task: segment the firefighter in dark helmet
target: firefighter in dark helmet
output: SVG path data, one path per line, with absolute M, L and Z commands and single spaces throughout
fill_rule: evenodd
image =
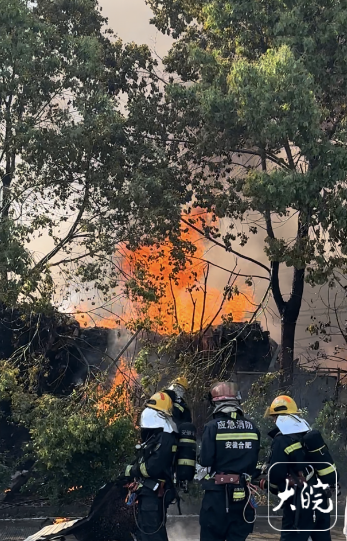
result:
M 188 482 L 193 480 L 195 474 L 196 456 L 196 428 L 192 423 L 192 416 L 189 408 L 185 400 L 185 396 L 189 388 L 188 380 L 185 376 L 181 376 L 174 379 L 168 389 L 164 391 L 170 396 L 173 402 L 173 418 L 178 430 L 178 446 L 177 457 L 176 478 L 177 488 L 181 489 L 185 492 L 188 492 Z
M 255 472 L 260 448 L 260 434 L 253 421 L 245 417 L 240 402 L 241 398 L 234 383 L 230 382 L 222 382 L 214 385 L 210 392 L 210 400 L 213 406 L 213 419 L 205 425 L 202 440 L 200 455 L 200 465 L 209 468 L 210 472 L 202 482 L 202 487 L 205 491 L 200 514 L 201 541 L 244 541 L 252 531 L 255 518 L 255 511 L 251 504 L 251 496 L 248 486 L 250 479 Z
M 338 489 L 338 475 L 331 455 L 319 431 L 311 429 L 308 423 L 300 416 L 300 412 L 295 402 L 291 397 L 283 395 L 276 398 L 266 412 L 264 416 L 271 416 L 277 426 L 268 435 L 273 438 L 268 468 L 268 475 L 271 492 L 280 496 L 280 504 L 274 508 L 283 508 L 281 541 L 306 541 L 311 537 L 312 541 L 330 541 L 330 513 L 329 509 L 334 499 L 332 492 Z
M 173 480 L 174 476 L 174 467 L 178 436 L 177 429 L 172 417 L 172 400 L 166 393 L 158 392 L 151 397 L 142 413 L 140 423 L 142 444 L 138 446 L 138 457 L 135 463 L 127 467 L 125 475 L 134 480 L 129 489 L 129 498 L 137 501 L 137 512 L 136 517 L 137 527 L 136 538 L 140 541 L 167 541 L 166 522 L 167 508 L 175 498 L 175 492 Z
M 181 376 L 172 381 L 172 382 L 168 389 L 163 391 L 169 395 L 173 402 L 173 418 L 178 428 L 182 423 L 192 423 L 192 418 L 190 410 L 185 400 L 185 396 L 189 388 L 188 380 L 185 376 Z

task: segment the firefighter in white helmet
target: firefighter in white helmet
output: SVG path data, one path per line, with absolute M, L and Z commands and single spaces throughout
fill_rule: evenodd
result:
M 136 538 L 140 541 L 167 541 L 166 522 L 167 508 L 175 498 L 176 494 L 173 481 L 175 456 L 177 449 L 177 440 L 178 436 L 177 429 L 172 417 L 172 400 L 165 392 L 157 392 L 146 402 L 146 406 L 141 415 L 140 425 L 141 431 L 141 443 L 138 447 L 138 457 L 135 463 L 127 467 L 126 475 L 134 480 L 130 487 L 130 497 L 137 501 L 137 527 Z

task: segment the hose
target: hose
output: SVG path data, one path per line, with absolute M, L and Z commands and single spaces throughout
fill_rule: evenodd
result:
M 259 495 L 258 491 L 255 485 L 251 484 L 250 481 L 246 480 L 246 484 L 249 492 L 248 498 L 243 510 L 243 517 L 244 521 L 248 524 L 253 524 L 255 523 L 257 514 L 256 513 L 256 508 L 251 504 L 251 499 L 253 495 Z M 254 510 L 254 518 L 251 522 L 246 519 L 245 513 L 248 505 L 251 505 L 251 506 Z
M 135 524 L 138 529 L 142 534 L 147 535 L 154 535 L 160 531 L 162 527 L 164 527 L 166 523 L 165 501 L 166 494 L 169 492 L 169 489 L 167 489 L 164 494 L 163 497 L 163 519 L 158 529 L 153 532 L 146 532 L 140 528 L 137 518 L 135 504 L 133 507 L 134 516 Z

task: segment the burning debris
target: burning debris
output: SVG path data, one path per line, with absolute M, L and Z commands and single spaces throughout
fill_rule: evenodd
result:
M 218 357 L 217 361 L 213 367 L 213 374 L 218 375 L 226 361 L 233 372 L 242 371 L 267 371 L 269 367 L 272 357 L 276 349 L 277 345 L 270 337 L 270 333 L 263 330 L 259 322 L 250 323 L 232 322 L 226 325 L 221 325 L 211 328 L 208 332 L 204 334 L 200 348 L 204 351 L 218 352 Z
M 80 520 L 66 521 L 61 522 L 45 527 L 34 535 L 29 537 L 24 541 L 46 541 L 58 538 L 62 540 L 66 538 L 78 541 L 133 541 L 133 534 L 135 531 L 135 522 L 133 509 L 125 504 L 125 500 L 127 493 L 127 488 L 125 488 L 126 480 L 120 479 L 115 482 L 106 484 L 98 493 L 93 502 L 88 516 Z
M 132 371 L 128 371 L 126 364 L 121 362 L 112 367 L 112 361 L 107 354 L 109 344 L 114 341 L 113 331 L 110 337 L 110 329 L 81 329 L 77 321 L 63 314 L 53 312 L 50 317 L 37 315 L 27 316 L 15 311 L 6 310 L 2 307 L 0 314 L 0 348 L 3 358 L 20 370 L 18 378 L 24 390 L 29 384 L 28 394 L 33 396 L 52 395 L 61 398 L 68 396 L 75 390 L 83 397 L 83 386 L 86 381 L 103 381 L 104 377 L 98 378 L 105 369 L 109 369 L 108 389 L 103 386 L 101 390 L 100 408 L 105 409 L 108 394 L 110 402 L 119 396 L 118 403 L 124 401 L 124 412 L 129 404 L 128 390 L 135 380 L 136 374 Z M 4 465 L 6 476 L 4 480 L 0 501 L 4 503 L 20 501 L 33 494 L 22 488 L 31 476 L 35 482 L 37 473 L 33 468 L 36 460 L 27 457 L 27 451 L 31 438 L 28 427 L 14 421 L 12 415 L 11 394 L 0 402 L 0 454 L 9 459 Z M 78 485 L 71 488 L 70 492 L 76 492 Z M 116 389 L 120 384 L 122 388 L 117 395 Z M 33 376 L 30 375 L 32 361 Z M 20 357 L 22 351 L 25 359 Z
M 76 486 L 69 488 L 67 492 L 70 493 L 75 491 L 78 490 L 82 489 L 82 486 Z

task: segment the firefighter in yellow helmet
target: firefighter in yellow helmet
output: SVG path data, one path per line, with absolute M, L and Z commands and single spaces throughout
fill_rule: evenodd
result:
M 293 398 L 286 395 L 282 395 L 275 398 L 265 413 L 266 417 L 272 417 L 277 427 L 268 434 L 273 439 L 268 467 L 268 473 L 271 492 L 275 494 L 286 492 L 289 497 L 278 505 L 283 508 L 281 541 L 306 541 L 311 537 L 312 541 L 331 541 L 330 530 L 330 512 L 325 512 L 329 507 L 329 498 L 331 494 L 331 487 L 335 487 L 337 480 L 337 472 L 329 451 L 319 431 L 311 429 L 310 425 L 301 417 L 301 412 Z M 321 493 L 321 504 L 314 509 L 315 494 Z M 321 488 L 322 483 L 326 488 Z
M 173 404 L 173 417 L 178 429 L 182 423 L 192 423 L 192 418 L 190 410 L 185 400 L 186 393 L 189 389 L 189 384 L 187 378 L 184 376 L 180 376 L 172 381 L 171 385 L 164 392 L 168 394 L 172 400 Z
M 137 502 L 137 512 L 136 519 L 137 525 L 136 540 L 141 541 L 167 541 L 166 522 L 167 508 L 174 499 L 176 495 L 173 482 L 174 474 L 174 464 L 178 437 L 177 428 L 172 417 L 172 401 L 168 394 L 161 392 L 157 392 L 146 402 L 145 407 L 141 415 L 140 425 L 141 431 L 141 445 L 137 445 L 138 455 L 136 462 L 126 468 L 126 475 L 134 480 L 130 486 L 129 497 L 132 503 Z

